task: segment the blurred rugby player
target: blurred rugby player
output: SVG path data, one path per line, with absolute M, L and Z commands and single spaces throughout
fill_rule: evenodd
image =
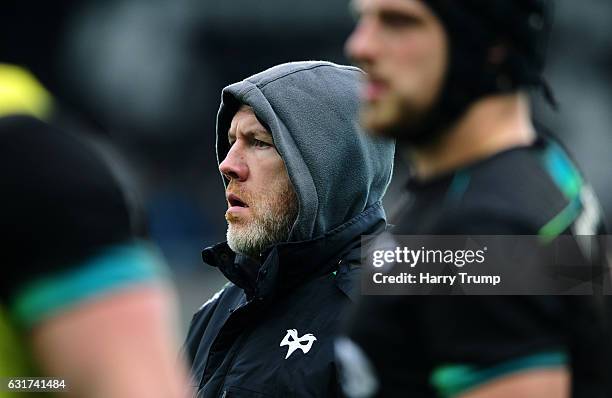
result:
M 545 47 L 550 21 L 547 1 L 533 0 L 355 0 L 359 21 L 346 46 L 347 53 L 369 74 L 363 88 L 362 123 L 372 134 L 397 138 L 399 146 L 409 156 L 414 173 L 406 187 L 411 199 L 396 222 L 398 235 L 538 235 L 547 241 L 561 234 L 590 235 L 603 233 L 596 197 L 561 145 L 536 130 L 531 118 L 527 89 L 541 89 L 549 101 L 554 102 L 542 75 Z M 398 296 L 370 297 L 364 299 L 349 323 L 348 336 L 337 342 L 337 352 L 345 375 L 344 390 L 350 397 L 568 397 L 602 397 L 610 369 L 605 347 L 610 338 L 606 331 L 601 300 L 592 297 L 546 296 Z
M 50 15 L 43 12 L 28 1 L 6 1 L 0 7 L 3 39 L 0 54 L 0 78 L 0 169 L 2 173 L 1 230 L 3 271 L 0 280 L 0 376 L 5 384 L 0 387 L 0 397 L 27 396 L 21 389 L 29 385 L 27 378 L 35 376 L 53 376 L 57 381 L 47 383 L 43 389 L 67 390 L 67 397 L 186 397 L 188 384 L 186 368 L 176 360 L 174 328 L 174 296 L 165 276 L 165 265 L 154 247 L 145 240 L 124 191 L 106 163 L 83 137 L 60 130 L 49 123 L 54 111 L 54 101 L 51 95 L 25 67 L 50 71 L 44 65 L 31 63 L 40 47 L 56 56 L 49 48 L 56 48 L 65 14 L 67 2 L 52 2 Z M 44 24 L 37 24 L 39 12 L 44 15 Z M 9 392 L 10 380 L 17 392 Z

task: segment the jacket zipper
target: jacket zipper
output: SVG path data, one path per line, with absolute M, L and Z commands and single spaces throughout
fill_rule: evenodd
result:
M 225 385 L 226 376 L 232 367 L 240 351 L 244 345 L 248 337 L 252 331 L 252 327 L 239 336 L 238 340 L 239 340 L 238 345 L 227 367 L 227 371 L 223 378 L 221 385 Z M 233 315 L 240 310 L 248 306 L 249 302 L 248 302 L 236 308 L 232 313 Z M 221 398 L 227 397 L 227 389 L 224 389 Z

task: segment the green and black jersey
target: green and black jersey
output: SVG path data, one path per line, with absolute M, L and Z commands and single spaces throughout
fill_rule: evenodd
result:
M 346 385 L 358 396 L 403 397 L 453 397 L 499 377 L 526 370 L 565 367 L 571 371 L 573 397 L 603 397 L 610 370 L 609 345 L 612 339 L 606 324 L 606 303 L 602 297 L 579 296 L 365 296 L 349 323 L 348 338 L 340 346 L 347 358 L 362 358 L 362 364 L 347 373 Z M 552 139 L 542 137 L 532 146 L 511 149 L 452 173 L 427 182 L 410 181 L 408 185 L 409 200 L 392 233 L 399 235 L 538 235 L 543 242 L 549 242 L 561 234 L 595 235 L 604 233 L 595 196 L 562 147 Z M 353 375 L 372 373 L 369 383 L 349 379 Z M 376 391 L 375 395 L 359 394 Z
M 160 255 L 133 229 L 131 209 L 127 204 L 123 191 L 107 166 L 93 149 L 78 137 L 64 132 L 41 120 L 50 110 L 50 98 L 29 74 L 12 66 L 0 65 L 0 134 L 1 206 L 2 276 L 0 280 L 0 377 L 40 376 L 29 353 L 28 334 L 33 328 L 49 319 L 82 303 L 139 284 L 157 282 L 164 268 Z M 0 398 L 11 396 L 0 390 Z

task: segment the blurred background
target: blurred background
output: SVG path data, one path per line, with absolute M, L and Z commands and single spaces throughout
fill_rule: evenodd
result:
M 5 18 L 2 41 L 18 34 L 28 40 L 18 45 L 36 47 L 35 72 L 55 96 L 60 106 L 59 119 L 63 124 L 91 137 L 127 183 L 131 194 L 139 197 L 146 211 L 152 238 L 159 244 L 174 272 L 181 302 L 181 325 L 185 330 L 194 311 L 226 282 L 219 272 L 202 263 L 200 253 L 203 248 L 225 239 L 225 202 L 222 182 L 217 169 L 214 146 L 216 113 L 222 87 L 281 62 L 303 60 L 328 60 L 347 64 L 342 47 L 354 24 L 346 0 L 269 0 L 263 1 L 241 0 L 92 0 L 76 2 L 31 2 L 32 14 L 25 20 Z M 546 75 L 560 104 L 558 112 L 551 111 L 540 98 L 535 101 L 536 118 L 544 123 L 567 145 L 598 193 L 608 221 L 612 224 L 612 2 L 606 0 L 557 0 Z M 406 174 L 406 164 L 398 158 L 395 179 L 384 203 L 388 210 L 393 209 Z M 43 29 L 50 21 L 61 21 L 53 36 Z

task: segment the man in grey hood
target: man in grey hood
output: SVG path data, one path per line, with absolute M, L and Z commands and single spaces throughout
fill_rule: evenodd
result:
M 237 396 L 277 397 L 336 396 L 339 390 L 334 363 L 333 340 L 343 313 L 359 292 L 360 235 L 379 233 L 387 227 L 381 200 L 392 176 L 394 145 L 390 140 L 360 134 L 358 118 L 360 69 L 326 62 L 297 62 L 277 66 L 224 88 L 217 120 L 217 158 L 226 189 L 228 241 L 203 250 L 204 262 L 219 269 L 231 281 L 194 315 L 184 350 L 192 363 L 193 380 L 199 397 Z

